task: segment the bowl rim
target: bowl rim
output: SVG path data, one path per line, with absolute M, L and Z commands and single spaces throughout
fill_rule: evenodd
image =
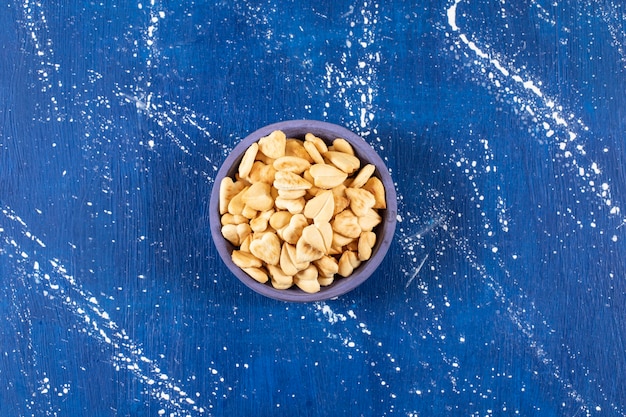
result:
M 283 121 L 263 126 L 244 137 L 231 151 L 221 165 L 214 178 L 209 205 L 209 219 L 212 241 L 227 269 L 249 288 L 260 294 L 273 299 L 292 302 L 311 302 L 329 300 L 345 294 L 359 286 L 375 272 L 385 257 L 394 238 L 397 216 L 397 200 L 395 187 L 387 166 L 372 146 L 359 135 L 342 126 L 324 121 L 301 119 Z M 304 135 L 310 132 L 328 142 L 336 138 L 343 138 L 351 144 L 359 158 L 375 165 L 375 174 L 384 185 L 387 208 L 381 210 L 382 223 L 376 226 L 384 231 L 378 236 L 371 258 L 360 265 L 351 276 L 337 278 L 330 286 L 324 287 L 318 293 L 307 293 L 294 286 L 288 289 L 275 289 L 270 285 L 261 283 L 255 280 L 232 262 L 231 253 L 234 248 L 221 234 L 221 216 L 219 212 L 219 191 L 221 179 L 227 176 L 233 176 L 246 149 L 252 144 L 275 130 L 282 130 L 288 138 L 293 137 L 304 139 Z

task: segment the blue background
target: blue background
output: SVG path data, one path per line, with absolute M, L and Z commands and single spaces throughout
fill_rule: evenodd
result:
M 0 315 L 0 414 L 4 416 L 259 416 L 598 415 L 617 416 L 626 414 L 626 242 L 625 172 L 626 11 L 619 1 L 425 1 L 421 2 L 337 1 L 322 4 L 307 1 L 161 2 L 17 1 L 0 5 Z M 257 296 L 227 272 L 210 240 L 207 207 L 215 173 L 228 153 L 248 133 L 272 122 L 303 118 L 342 124 L 365 138 L 388 164 L 398 191 L 399 217 L 394 244 L 378 272 L 362 286 L 336 300 L 306 304 L 285 303 Z

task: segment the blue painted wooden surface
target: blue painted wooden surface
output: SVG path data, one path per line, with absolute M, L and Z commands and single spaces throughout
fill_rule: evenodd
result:
M 626 215 L 625 126 L 626 11 L 621 1 L 524 1 L 468 0 L 417 2 L 346 1 L 224 2 L 142 0 L 114 5 L 107 2 L 10 0 L 0 5 L 0 412 L 1 416 L 296 416 L 472 415 L 614 416 L 626 414 Z M 257 296 L 228 274 L 209 238 L 207 207 L 213 176 L 230 149 L 249 132 L 269 123 L 298 117 L 339 123 L 362 135 L 389 164 L 399 195 L 399 221 L 394 245 L 378 273 L 357 290 L 330 302 L 291 305 Z

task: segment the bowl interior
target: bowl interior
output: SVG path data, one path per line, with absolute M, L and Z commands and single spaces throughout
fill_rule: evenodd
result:
M 216 176 L 210 199 L 210 222 L 212 238 L 220 256 L 231 272 L 247 286 L 253 290 L 268 297 L 286 301 L 305 302 L 326 300 L 342 295 L 355 288 L 371 276 L 382 261 L 391 243 L 395 230 L 397 211 L 396 193 L 392 179 L 383 161 L 368 143 L 356 134 L 340 126 L 324 122 L 305 120 L 297 120 L 277 123 L 266 126 L 250 134 L 240 142 L 225 160 Z M 373 230 L 378 235 L 370 259 L 364 262 L 348 277 L 337 277 L 331 285 L 321 288 L 320 292 L 312 294 L 306 293 L 295 286 L 285 290 L 277 290 L 269 284 L 258 283 L 232 262 L 231 254 L 235 247 L 222 236 L 219 208 L 219 185 L 223 177 L 234 177 L 244 153 L 251 145 L 262 137 L 268 135 L 275 130 L 282 130 L 288 138 L 304 139 L 305 134 L 309 132 L 323 139 L 329 144 L 336 138 L 343 138 L 349 142 L 363 165 L 369 163 L 375 165 L 376 169 L 373 175 L 381 180 L 385 188 L 387 208 L 379 211 L 383 221 Z

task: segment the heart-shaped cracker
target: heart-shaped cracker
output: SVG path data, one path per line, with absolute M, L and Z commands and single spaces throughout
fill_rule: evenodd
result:
M 244 272 L 245 272 L 250 276 L 257 281 L 261 283 L 266 283 L 268 280 L 268 276 L 264 270 L 261 268 L 252 267 L 248 268 L 242 268 Z
M 370 231 L 366 231 L 361 233 L 358 241 L 357 252 L 359 261 L 364 261 L 368 260 L 371 256 L 372 252 L 372 248 L 373 248 L 376 242 L 376 234 Z
M 334 232 L 330 223 L 326 222 L 327 223 L 323 223 L 315 225 L 318 229 L 322 237 L 324 244 L 325 249 L 324 254 L 328 254 L 332 247 L 333 238 Z
M 337 233 L 343 236 L 350 238 L 358 238 L 362 230 L 358 222 L 358 219 L 351 210 L 347 209 L 336 215 L 334 219 L 331 223 L 333 230 Z
M 300 176 L 292 172 L 284 171 L 276 171 L 273 184 L 277 190 L 304 190 L 312 188 L 310 187 L 313 185 Z
M 234 214 L 242 214 L 245 204 L 243 200 L 243 197 L 249 186 L 246 186 L 238 193 L 231 198 L 228 204 L 227 209 L 229 213 Z
M 354 155 L 354 150 L 352 146 L 349 142 L 342 138 L 336 138 L 332 143 L 332 150 L 342 152 L 350 155 Z
M 296 256 L 296 247 L 285 242 L 282 247 L 280 261 L 280 267 L 286 275 L 294 275 L 303 270 L 309 267 L 310 263 L 306 262 L 301 263 L 297 261 Z
M 335 151 L 329 151 L 323 154 L 323 156 L 327 161 L 341 170 L 346 173 L 350 174 L 357 170 L 360 166 L 360 160 L 355 156 L 347 153 Z
M 310 162 L 306 159 L 300 157 L 292 156 L 284 156 L 279 158 L 274 161 L 273 166 L 277 171 L 286 171 L 295 173 L 300 174 L 306 170 L 310 168 Z
M 258 142 L 259 150 L 266 156 L 270 158 L 275 159 L 279 158 L 285 155 L 286 139 L 285 134 L 281 131 L 277 130 L 272 132 L 267 136 L 260 138 Z
M 256 157 L 259 148 L 258 143 L 253 143 L 246 151 L 243 156 L 238 169 L 239 177 L 243 179 L 247 178 L 250 173 Z
M 269 220 L 269 223 L 272 228 L 278 231 L 278 230 L 282 229 L 288 225 L 292 216 L 292 214 L 287 211 L 277 211 L 272 214 Z
M 317 279 L 318 277 L 318 269 L 314 265 L 310 265 L 310 266 L 294 275 L 293 281 L 299 288 L 305 292 L 310 293 L 315 293 L 320 291 L 320 285 Z
M 307 160 L 310 164 L 314 161 L 306 150 L 303 144 L 303 141 L 298 139 L 288 138 L 286 141 L 285 156 L 293 156 L 301 158 Z
M 312 143 L 316 148 L 319 152 L 321 154 L 323 154 L 328 151 L 328 147 L 327 146 L 323 139 L 320 138 L 311 133 L 307 133 L 305 136 L 305 144 L 308 143 Z
M 338 260 L 331 256 L 323 256 L 323 257 L 313 262 L 318 269 L 320 276 L 326 277 L 330 277 L 338 272 Z
M 310 159 L 316 163 L 324 163 L 324 159 L 323 159 L 322 155 L 314 143 L 309 141 L 305 141 L 303 145 L 308 154 L 310 158 Z
M 291 244 L 296 244 L 300 238 L 302 234 L 304 228 L 308 226 L 308 221 L 304 215 L 300 213 L 295 214 L 291 217 L 288 225 L 282 229 L 280 229 L 280 234 L 283 240 Z
M 280 189 L 282 190 L 277 190 L 277 192 L 278 196 L 283 198 L 284 199 L 297 199 L 303 197 L 305 197 L 307 193 L 307 190 L 286 190 Z
M 235 182 L 229 177 L 224 177 L 220 183 L 219 196 L 219 206 L 220 214 L 225 214 L 228 210 L 228 206 L 232 198 L 240 192 L 244 188 L 245 184 L 240 181 Z
M 334 209 L 333 216 L 339 213 L 348 207 L 349 207 L 350 202 L 345 193 L 346 185 L 340 184 L 339 186 L 332 188 L 334 199 Z
M 249 268 L 253 267 L 258 268 L 262 266 L 262 261 L 250 253 L 239 250 L 234 250 L 231 255 L 231 260 L 232 258 L 233 263 L 241 268 Z
M 314 225 L 309 225 L 302 230 L 302 235 L 296 244 L 296 262 L 311 262 L 321 258 L 326 253 L 326 245 L 323 237 L 319 229 Z
M 304 198 L 302 197 L 295 199 L 280 197 L 280 196 L 275 199 L 275 205 L 277 209 L 282 210 L 286 210 L 293 214 L 299 214 L 303 211 L 306 202 Z
M 370 209 L 375 205 L 376 201 L 374 195 L 368 191 L 361 188 L 346 188 L 345 192 L 347 197 L 350 201 L 350 208 L 354 214 L 358 217 L 365 215 L 369 209 Z
M 269 225 L 269 220 L 275 211 L 273 209 L 271 210 L 265 211 L 258 214 L 255 218 L 251 219 L 249 223 L 251 228 L 253 232 L 258 233 L 266 231 Z
M 221 227 L 221 231 L 222 235 L 231 243 L 235 246 L 239 246 L 252 232 L 250 227 L 248 223 L 242 223 L 240 224 L 227 224 Z
M 328 223 L 331 219 L 334 213 L 335 204 L 334 203 L 334 196 L 332 190 L 325 190 L 314 197 L 307 202 L 304 208 L 304 214 L 307 218 L 312 219 L 316 225 L 324 223 Z
M 265 182 L 269 184 L 272 184 L 274 180 L 276 171 L 273 167 L 273 165 L 268 165 L 260 161 L 255 161 L 248 176 L 248 180 L 253 183 L 258 182 Z
M 351 251 L 347 251 L 342 254 L 339 260 L 338 265 L 338 274 L 344 277 L 351 275 L 355 268 L 359 266 L 361 262 L 359 261 L 357 256 L 355 252 Z
M 274 206 L 274 200 L 271 196 L 270 191 L 271 186 L 267 183 L 263 182 L 256 182 L 250 186 L 242 197 L 242 199 L 245 205 L 255 210 L 263 212 L 268 211 Z
M 269 265 L 278 265 L 280 260 L 281 245 L 278 236 L 273 233 L 263 233 L 260 238 L 254 239 L 250 244 L 250 251 L 253 255 Z
M 379 178 L 375 177 L 370 177 L 367 181 L 362 188 L 372 193 L 375 197 L 376 203 L 372 208 L 379 209 L 386 209 L 386 205 L 385 190 L 384 186 L 382 182 Z
M 371 231 L 375 227 L 382 222 L 382 218 L 375 209 L 369 209 L 366 214 L 358 218 L 358 223 L 363 231 Z
M 277 289 L 285 289 L 290 288 L 293 284 L 293 276 L 285 274 L 280 267 L 273 265 L 268 265 L 267 269 L 270 275 L 271 279 L 272 286 Z
M 310 175 L 313 177 L 315 186 L 320 188 L 331 189 L 343 183 L 346 179 L 348 174 L 339 169 L 334 166 L 327 164 L 322 164 L 318 163 L 311 166 L 309 170 Z
M 360 188 L 364 186 L 371 177 L 375 171 L 375 166 L 372 164 L 367 164 L 362 168 L 349 185 L 350 187 L 355 188 Z M 369 188 L 368 191 L 373 192 Z

